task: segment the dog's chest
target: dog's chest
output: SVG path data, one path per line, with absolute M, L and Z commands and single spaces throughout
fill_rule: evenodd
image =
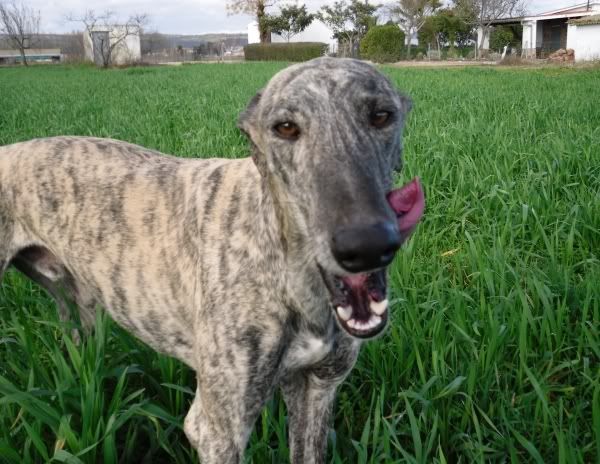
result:
M 333 339 L 330 337 L 322 337 L 309 332 L 304 332 L 296 335 L 292 340 L 286 354 L 284 363 L 286 368 L 291 369 L 296 369 L 316 364 L 323 360 L 333 350 Z

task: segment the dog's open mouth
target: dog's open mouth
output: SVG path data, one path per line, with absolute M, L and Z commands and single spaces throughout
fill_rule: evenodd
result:
M 320 268 L 323 279 L 331 295 L 331 303 L 341 327 L 351 335 L 360 338 L 371 338 L 380 333 L 386 326 L 388 319 L 387 278 L 385 268 L 363 273 L 355 274 L 342 277 L 328 274 L 324 269 Z M 417 177 L 402 187 L 388 193 L 387 200 L 396 214 L 400 233 L 403 241 L 407 239 L 413 231 L 423 215 L 425 205 L 423 189 Z
M 382 269 L 372 272 L 342 277 L 333 276 L 326 280 L 332 297 L 331 302 L 336 314 L 339 323 L 343 329 L 351 335 L 360 338 L 369 338 L 375 336 L 385 328 L 388 317 L 387 308 L 388 304 L 387 299 L 386 270 Z

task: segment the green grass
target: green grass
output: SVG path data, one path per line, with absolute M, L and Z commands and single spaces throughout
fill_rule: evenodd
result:
M 397 85 L 413 97 L 415 104 L 405 135 L 405 170 L 399 182 L 419 174 L 425 184 L 428 205 L 424 222 L 393 264 L 391 273 L 393 305 L 392 328 L 380 339 L 365 345 L 355 369 L 339 391 L 329 458 L 334 463 L 600 462 L 600 71 L 560 69 L 506 70 L 470 69 L 385 69 Z M 0 287 L 0 460 L 12 463 L 47 462 L 91 463 L 188 462 L 197 460 L 180 427 L 194 389 L 194 374 L 175 360 L 158 355 L 105 318 L 99 318 L 97 331 L 77 347 L 69 340 L 69 329 L 58 322 L 54 303 L 37 287 L 11 271 Z M 0 69 L 0 145 L 58 133 L 114 137 L 183 156 L 244 156 L 248 145 L 235 127 L 236 116 L 250 98 L 283 64 L 250 63 L 99 71 L 84 67 L 34 67 L 30 69 Z M 279 397 L 274 397 L 258 421 L 248 448 L 248 460 L 258 463 L 287 461 L 286 412 Z

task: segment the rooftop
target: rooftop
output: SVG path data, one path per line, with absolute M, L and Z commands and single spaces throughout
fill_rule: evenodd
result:
M 596 25 L 600 24 L 600 14 L 595 14 L 597 15 L 588 16 L 573 20 L 569 21 L 569 24 L 579 25 Z
M 600 15 L 600 1 L 590 1 L 590 4 L 586 3 L 578 4 L 563 8 L 544 12 L 533 15 L 529 15 L 517 17 L 511 17 L 496 19 L 491 22 L 492 25 L 519 23 L 525 21 L 540 20 L 564 18 L 581 18 L 582 20 L 586 17 L 596 17 Z M 598 24 L 595 22 L 584 22 L 587 24 Z
M 595 11 L 600 11 L 600 3 L 591 1 L 585 3 L 577 4 L 562 8 L 541 13 L 534 16 L 544 16 L 567 15 L 577 15 L 583 13 L 589 13 Z

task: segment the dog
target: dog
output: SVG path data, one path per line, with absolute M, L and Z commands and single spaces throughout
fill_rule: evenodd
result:
M 402 167 L 402 129 L 411 104 L 373 65 L 350 59 L 320 58 L 280 70 L 239 116 L 238 127 L 250 138 L 251 156 L 243 159 L 181 159 L 117 140 L 85 137 L 57 137 L 37 139 L 0 148 L 0 276 L 11 265 L 44 287 L 57 301 L 61 319 L 69 318 L 69 307 L 78 307 L 82 326 L 90 328 L 100 307 L 108 312 L 116 322 L 160 352 L 183 361 L 197 372 L 197 392 L 184 422 L 184 431 L 205 464 L 241 463 L 251 429 L 266 400 L 280 387 L 288 410 L 291 460 L 295 464 L 325 462 L 328 425 L 336 388 L 353 368 L 362 342 L 383 332 L 388 320 L 386 268 L 421 219 L 424 209 L 424 193 L 418 178 L 394 191 L 392 175 Z

